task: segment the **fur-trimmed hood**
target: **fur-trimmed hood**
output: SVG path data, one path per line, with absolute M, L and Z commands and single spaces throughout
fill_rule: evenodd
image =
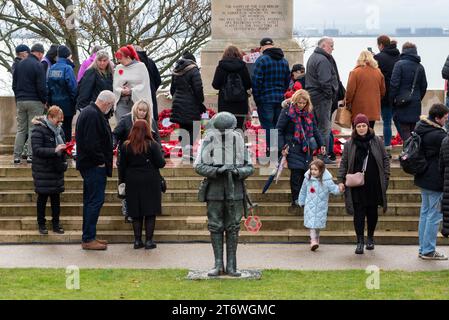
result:
M 46 116 L 44 115 L 40 116 L 37 116 L 32 119 L 32 124 L 35 125 L 39 125 L 43 126 L 48 127 L 45 120 L 46 120 Z
M 446 132 L 446 129 L 437 123 L 429 119 L 428 116 L 423 115 L 420 117 L 420 121 L 417 124 L 415 128 L 415 132 L 420 135 L 422 135 L 430 131 L 437 130 L 441 130 L 445 132 Z

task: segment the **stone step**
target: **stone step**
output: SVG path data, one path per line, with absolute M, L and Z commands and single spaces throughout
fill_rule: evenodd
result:
M 14 151 L 14 145 L 12 144 L 0 144 L 0 155 L 12 155 Z
M 276 190 L 272 189 L 265 194 L 261 194 L 261 189 L 247 189 L 252 201 L 258 202 L 291 202 L 291 193 L 289 189 L 280 189 Z M 2 190 L 0 193 L 0 203 L 17 202 L 23 203 L 30 202 L 36 202 L 37 198 L 37 194 L 32 190 L 21 190 L 19 194 L 16 190 Z M 163 203 L 192 202 L 198 201 L 198 191 L 196 188 L 192 190 L 169 190 L 163 195 L 162 199 Z M 388 202 L 403 203 L 417 203 L 421 201 L 420 196 L 420 191 L 416 189 L 412 190 L 387 190 L 387 196 Z M 81 205 L 83 201 L 83 190 L 69 190 L 61 194 L 61 202 L 79 202 Z M 119 202 L 120 200 L 117 196 L 117 191 L 107 190 L 105 194 L 105 202 Z M 335 203 L 344 201 L 344 196 L 330 196 L 330 202 Z
M 31 177 L 31 165 L 25 164 L 15 165 L 11 164 L 9 165 L 3 164 L 0 168 L 0 177 Z M 177 177 L 182 178 L 199 177 L 192 167 L 183 166 L 181 167 L 169 167 L 161 170 L 161 174 L 165 177 Z M 391 169 L 391 176 L 396 177 L 410 177 L 412 176 L 407 174 L 399 167 L 399 163 L 395 161 Z M 268 177 L 274 169 L 256 166 L 254 177 L 258 177 L 260 176 L 268 178 Z M 71 165 L 65 174 L 65 177 L 80 177 L 80 173 Z M 331 173 L 335 176 L 337 175 L 338 165 L 329 165 L 328 168 Z M 282 177 L 289 177 L 290 171 L 286 168 L 282 173 Z M 117 177 L 117 170 L 113 169 L 113 176 Z
M 157 217 L 156 230 L 200 230 L 207 231 L 207 216 L 161 216 Z M 306 230 L 303 217 L 291 217 L 265 216 L 261 218 L 263 231 L 303 230 Z M 419 217 L 405 216 L 401 217 L 380 217 L 377 227 L 377 231 L 418 231 Z M 0 220 L 1 230 L 37 230 L 36 217 L 2 217 Z M 121 231 L 132 230 L 132 225 L 124 222 L 124 218 L 119 216 L 109 217 L 101 216 L 97 225 L 97 230 L 102 231 Z M 337 217 L 328 217 L 326 231 L 346 231 L 353 230 L 353 218 L 348 216 L 341 216 Z M 82 230 L 82 217 L 78 216 L 61 216 L 61 223 L 66 231 L 78 231 Z M 244 219 L 242 219 L 241 226 L 241 230 L 245 231 Z M 50 221 L 47 226 L 51 228 Z
M 0 137 L 0 143 L 7 145 L 14 145 L 15 141 L 15 135 L 3 135 L 1 136 Z
M 0 177 L 0 190 L 15 190 L 18 194 L 23 190 L 34 190 L 34 183 L 32 177 Z M 197 190 L 203 178 L 198 176 L 196 177 L 189 177 L 189 179 L 181 177 L 170 177 L 166 178 L 168 190 L 193 189 Z M 413 181 L 413 177 L 391 177 L 389 188 L 390 190 L 401 189 L 416 189 Z M 74 190 L 83 190 L 83 181 L 81 177 L 69 177 L 65 179 L 65 188 L 67 191 Z M 247 188 L 262 190 L 268 178 L 259 176 L 260 177 L 250 177 L 246 181 Z M 274 183 L 270 186 L 270 190 L 276 190 L 281 189 L 290 190 L 290 182 L 289 177 L 281 177 L 278 183 Z M 115 192 L 118 180 L 116 176 L 107 180 L 107 189 Z M 334 180 L 336 182 L 335 177 Z
M 5 244 L 15 244 L 20 243 L 24 244 L 67 243 L 75 243 L 79 244 L 81 240 L 81 231 L 69 231 L 62 235 L 58 235 L 51 232 L 47 235 L 40 235 L 37 230 L 23 231 L 25 230 L 0 230 L 0 243 Z M 307 243 L 309 240 L 309 232 L 305 230 L 286 230 L 284 231 L 261 231 L 257 234 L 253 234 L 246 231 L 240 232 L 239 241 L 240 246 L 246 243 Z M 188 230 L 155 230 L 154 240 L 161 243 L 168 242 L 210 242 L 210 235 L 208 231 Z M 375 236 L 376 244 L 383 245 L 418 245 L 418 236 L 417 232 L 394 232 L 377 232 Z M 355 236 L 354 231 L 337 232 L 333 231 L 321 231 L 320 244 L 355 244 Z M 130 247 L 134 239 L 132 231 L 99 231 L 96 238 L 108 240 L 111 243 L 129 243 Z M 448 245 L 449 241 L 438 234 L 438 245 Z
M 162 213 L 167 216 L 206 216 L 206 207 L 205 203 L 201 203 L 197 202 L 178 202 L 174 203 L 162 202 Z M 254 214 L 261 216 L 298 216 L 302 215 L 302 209 L 291 208 L 290 202 L 259 202 Z M 17 202 L 13 203 L 2 203 L 0 206 L 0 217 L 19 216 L 23 217 L 25 216 L 36 217 L 36 204 L 32 202 L 21 203 Z M 382 209 L 379 209 L 379 216 L 419 216 L 421 204 L 414 202 L 412 203 L 389 203 L 388 211 L 384 214 Z M 82 202 L 61 202 L 61 216 L 83 216 Z M 101 216 L 121 216 L 121 203 L 117 202 L 110 203 L 106 202 L 101 211 Z M 343 202 L 330 202 L 328 216 L 347 216 L 345 206 Z M 47 215 L 50 216 L 50 206 L 48 203 L 47 208 Z

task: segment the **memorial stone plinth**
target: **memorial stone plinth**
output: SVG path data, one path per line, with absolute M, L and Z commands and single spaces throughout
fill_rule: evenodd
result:
M 211 86 L 215 69 L 222 56 L 224 49 L 229 45 L 235 45 L 246 52 L 258 47 L 261 39 L 265 37 L 269 37 L 273 39 L 275 46 L 282 49 L 290 65 L 303 62 L 303 51 L 297 41 L 293 39 L 293 18 L 294 14 L 293 5 L 293 0 L 247 0 L 243 1 L 239 0 L 212 0 L 211 34 L 212 38 L 202 51 L 201 57 L 202 76 L 206 95 L 215 93 Z

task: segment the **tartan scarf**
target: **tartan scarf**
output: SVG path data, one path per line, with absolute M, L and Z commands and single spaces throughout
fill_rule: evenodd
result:
M 302 149 L 306 154 L 309 150 L 309 141 L 313 136 L 313 115 L 306 111 L 299 109 L 295 104 L 291 103 L 288 112 L 288 114 L 294 124 L 294 138 L 302 147 Z

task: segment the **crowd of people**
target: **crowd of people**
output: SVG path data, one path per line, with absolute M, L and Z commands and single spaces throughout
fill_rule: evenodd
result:
M 266 154 L 275 153 L 286 157 L 291 174 L 290 178 L 292 206 L 305 206 L 305 226 L 311 230 L 311 249 L 316 250 L 319 245 L 319 231 L 326 226 L 328 194 L 345 194 L 346 211 L 353 216 L 357 240 L 356 254 L 363 254 L 365 245 L 364 232 L 366 218 L 368 225 L 367 250 L 373 250 L 379 205 L 386 211 L 391 156 L 392 120 L 402 140 L 406 141 L 414 131 L 420 136 L 428 165 L 425 173 L 415 176 L 415 184 L 422 189 L 422 204 L 419 229 L 420 248 L 419 257 L 430 260 L 448 259 L 436 250 L 438 227 L 445 212 L 443 235 L 449 235 L 449 195 L 443 194 L 449 146 L 446 130 L 449 110 L 444 104 L 434 104 L 427 116 L 422 117 L 422 102 L 427 90 L 426 73 L 414 43 L 406 42 L 399 53 L 396 42 L 383 35 L 377 39 L 380 53 L 375 54 L 367 50 L 361 51 L 345 87 L 341 81 L 336 61 L 333 57 L 334 41 L 330 38 L 322 38 L 305 66 L 297 64 L 290 67 L 281 48 L 277 48 L 271 37 L 260 40 L 260 56 L 249 70 L 246 64 L 242 50 L 234 46 L 227 46 L 217 66 L 212 85 L 218 92 L 218 111 L 235 115 L 238 129 L 245 130 L 245 120 L 250 110 L 249 97 L 253 97 L 262 128 L 266 131 Z M 25 145 L 27 161 L 32 165 L 38 199 L 38 223 L 41 234 L 47 234 L 45 223 L 45 205 L 49 196 L 52 204 L 54 232 L 65 232 L 59 222 L 59 194 L 64 191 L 64 172 L 67 166 L 64 150 L 66 142 L 72 139 L 72 123 L 75 112 L 80 111 L 76 125 L 77 167 L 84 179 L 82 248 L 96 250 L 107 249 L 107 241 L 96 239 L 96 226 L 103 203 L 107 177 L 112 176 L 113 148 L 118 146 L 118 162 L 119 182 L 125 185 L 122 206 L 128 222 L 132 222 L 135 236 L 134 248 L 156 248 L 153 238 L 155 216 L 161 213 L 162 179 L 159 170 L 165 166 L 158 133 L 156 92 L 162 82 L 155 64 L 140 47 L 131 45 L 122 46 L 115 54 L 117 66 L 103 48 L 96 46 L 76 77 L 69 47 L 53 45 L 45 56 L 42 44 L 34 44 L 31 49 L 24 45 L 16 47 L 17 56 L 13 66 L 13 89 L 16 97 L 18 129 L 14 150 L 14 163 L 20 163 Z M 173 98 L 170 122 L 177 124 L 189 134 L 179 138 L 185 156 L 194 157 L 193 147 L 199 136 L 194 125 L 206 111 L 201 73 L 194 55 L 186 51 L 173 68 L 170 92 Z M 326 165 L 337 163 L 333 150 L 332 115 L 341 106 L 352 112 L 352 137 L 345 145 L 337 176 L 338 184 L 334 184 Z M 383 140 L 375 134 L 374 125 L 383 118 Z M 449 80 L 449 56 L 442 70 L 443 79 Z M 117 127 L 112 131 L 108 120 L 115 113 Z M 272 141 L 270 131 L 277 128 L 278 141 Z M 146 242 L 142 241 L 143 224 L 146 230 Z M 442 211 L 436 204 L 443 201 Z M 314 152 L 318 159 L 313 162 Z M 446 103 L 449 107 L 449 94 Z

